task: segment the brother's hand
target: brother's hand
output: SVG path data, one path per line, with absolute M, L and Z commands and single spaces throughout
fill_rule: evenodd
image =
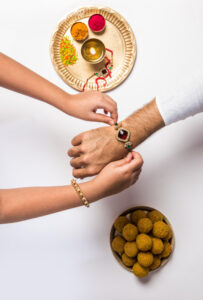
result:
M 94 175 L 98 173 L 110 162 L 118 160 L 124 157 L 127 153 L 127 151 L 124 147 L 123 143 L 118 142 L 115 137 L 115 130 L 113 126 L 103 127 L 92 130 L 82 133 L 75 137 L 72 141 L 73 148 L 69 149 L 68 154 L 69 156 L 73 157 L 70 163 L 73 168 L 73 176 L 78 178 L 82 178 Z

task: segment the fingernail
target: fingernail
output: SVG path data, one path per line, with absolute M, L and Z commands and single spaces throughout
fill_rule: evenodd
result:
M 114 121 L 112 120 L 109 121 L 110 125 L 114 125 Z

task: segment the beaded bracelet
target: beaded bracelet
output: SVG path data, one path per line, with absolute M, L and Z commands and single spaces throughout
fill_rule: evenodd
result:
M 122 123 L 121 122 L 119 123 L 115 123 L 115 127 L 114 127 L 117 132 L 116 133 L 116 139 L 119 141 L 124 143 L 124 147 L 128 150 L 130 151 L 133 145 L 133 144 L 130 140 L 129 142 L 130 136 L 130 131 L 125 128 L 122 127 Z
M 80 187 L 77 183 L 75 179 L 73 179 L 72 178 L 71 183 L 76 192 L 79 196 L 79 197 L 85 206 L 88 207 L 90 206 L 88 201 L 84 194 L 83 193 Z

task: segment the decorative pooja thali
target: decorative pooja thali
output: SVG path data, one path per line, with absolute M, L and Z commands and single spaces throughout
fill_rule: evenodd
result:
M 63 20 L 59 24 L 51 39 L 50 50 L 52 63 L 56 71 L 63 80 L 70 86 L 80 91 L 89 90 L 94 90 L 105 91 L 113 89 L 124 81 L 131 71 L 134 65 L 136 57 L 136 43 L 134 34 L 131 28 L 125 19 L 118 12 L 106 7 L 84 7 L 72 12 Z

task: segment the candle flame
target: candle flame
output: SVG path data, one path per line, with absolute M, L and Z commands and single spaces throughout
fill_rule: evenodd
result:
M 91 47 L 90 49 L 90 53 L 93 55 L 97 54 L 96 53 L 96 52 L 95 48 Z

